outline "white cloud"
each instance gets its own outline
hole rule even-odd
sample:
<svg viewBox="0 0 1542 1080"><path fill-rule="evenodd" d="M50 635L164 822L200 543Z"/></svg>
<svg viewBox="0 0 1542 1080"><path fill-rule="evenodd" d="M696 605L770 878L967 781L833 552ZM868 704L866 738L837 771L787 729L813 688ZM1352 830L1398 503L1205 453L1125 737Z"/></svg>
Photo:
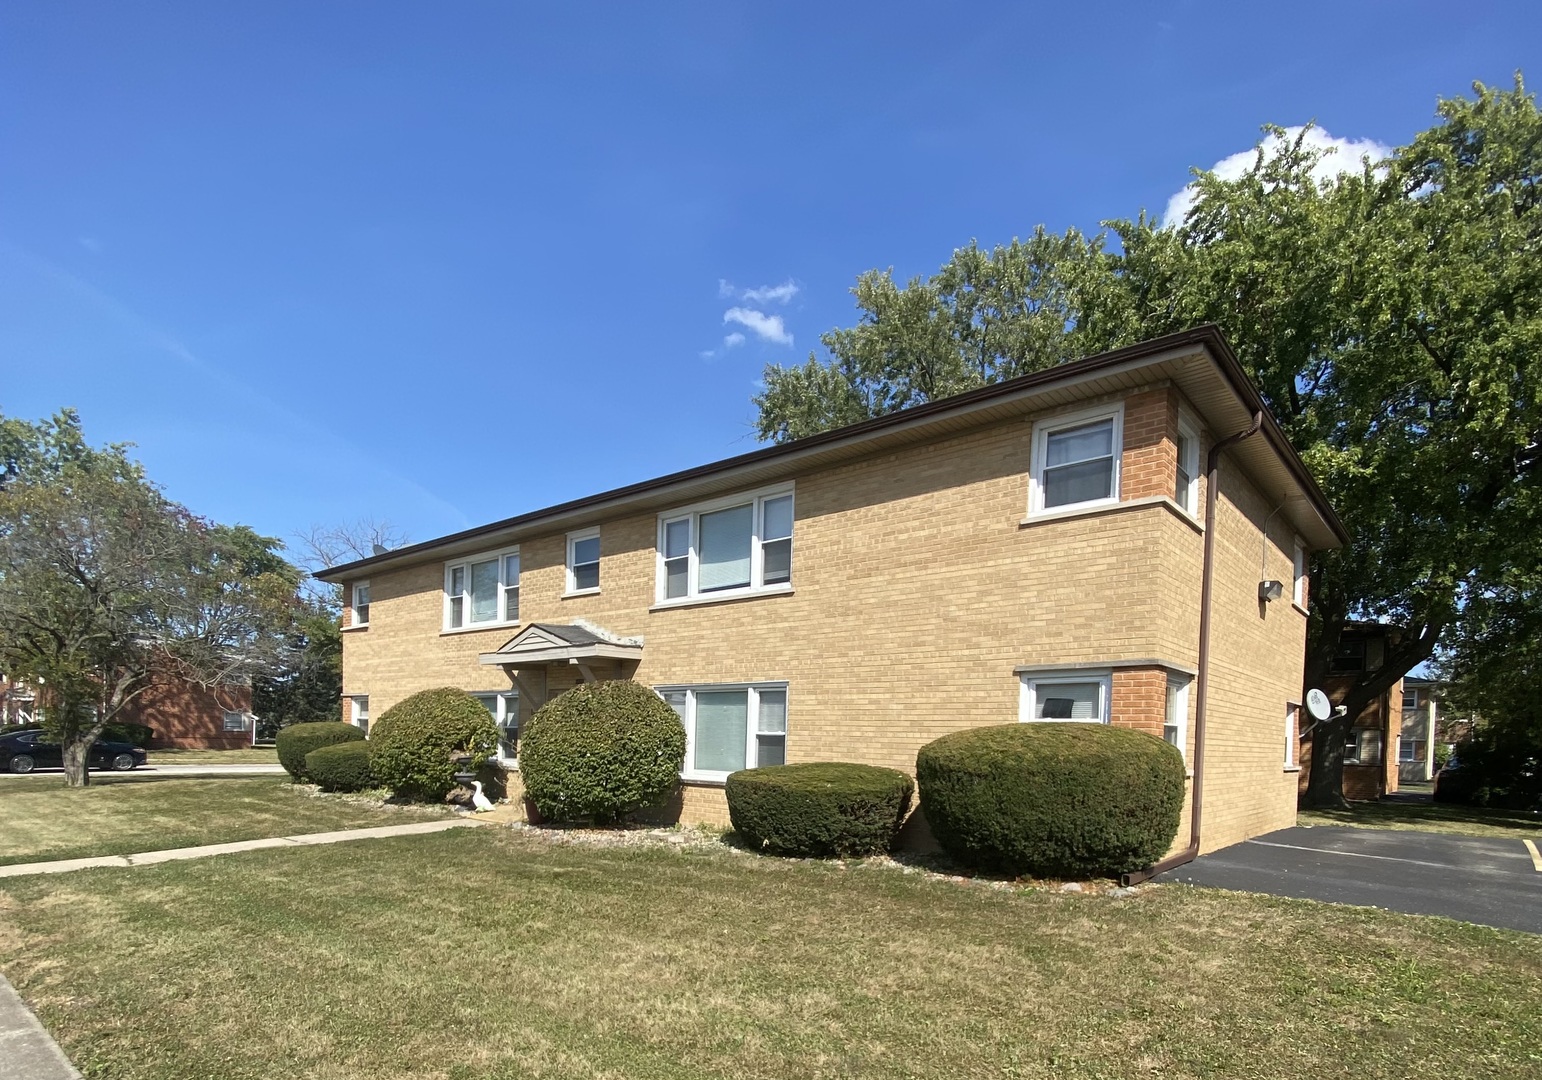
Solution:
<svg viewBox="0 0 1542 1080"><path fill-rule="evenodd" d="M718 295L720 299L725 299L733 297L737 291L736 287L728 280L720 278L718 282Z"/></svg>
<svg viewBox="0 0 1542 1080"><path fill-rule="evenodd" d="M743 300L759 304L773 303L785 304L800 292L800 286L790 279L778 285L772 286L764 286L744 290L741 296Z"/></svg>
<svg viewBox="0 0 1542 1080"><path fill-rule="evenodd" d="M746 339L744 334L737 332L732 332L723 338L723 345L728 348L736 347L743 344Z"/></svg>
<svg viewBox="0 0 1542 1080"><path fill-rule="evenodd" d="M724 323L736 323L751 331L763 340L790 346L793 342L793 336L786 330L782 316L767 314L757 310L738 307L732 307L725 312L723 318Z"/></svg>
<svg viewBox="0 0 1542 1080"><path fill-rule="evenodd" d="M1390 155L1391 148L1370 139L1337 139L1321 128L1314 127L1306 131L1304 146L1325 152L1314 168L1313 175L1319 182L1330 180L1342 173L1359 170L1363 156L1378 161ZM1256 160L1256 150L1251 148L1228 156L1215 163L1209 170L1224 180L1235 180L1248 171ZM1163 227L1171 227L1181 223L1195 201L1196 193L1194 185L1190 183L1169 199L1162 219ZM1303 132L1303 125L1284 128L1283 140L1291 143ZM1279 147L1282 136L1270 135L1265 141L1265 151L1270 152Z"/></svg>
<svg viewBox="0 0 1542 1080"><path fill-rule="evenodd" d="M716 355L716 350L703 350L698 353L700 359L705 360L712 360Z"/></svg>

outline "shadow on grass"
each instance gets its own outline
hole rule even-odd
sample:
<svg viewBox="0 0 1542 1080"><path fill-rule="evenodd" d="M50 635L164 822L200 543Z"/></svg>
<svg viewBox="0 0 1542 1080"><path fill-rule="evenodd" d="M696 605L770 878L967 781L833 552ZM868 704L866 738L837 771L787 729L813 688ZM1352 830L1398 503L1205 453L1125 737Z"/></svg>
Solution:
<svg viewBox="0 0 1542 1080"><path fill-rule="evenodd" d="M1486 831L1510 829L1542 833L1542 815L1532 812L1483 808L1441 803L1389 799L1375 802L1353 802L1345 809L1316 809L1302 812L1303 823L1327 823L1351 826L1396 828L1459 832L1466 827L1477 827Z"/></svg>

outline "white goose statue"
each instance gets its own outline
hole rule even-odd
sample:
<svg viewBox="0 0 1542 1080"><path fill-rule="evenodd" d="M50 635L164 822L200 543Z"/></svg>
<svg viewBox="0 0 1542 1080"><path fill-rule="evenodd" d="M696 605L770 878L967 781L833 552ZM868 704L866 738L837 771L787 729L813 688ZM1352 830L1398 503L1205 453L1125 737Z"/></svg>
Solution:
<svg viewBox="0 0 1542 1080"><path fill-rule="evenodd" d="M486 812L494 809L494 804L483 792L483 787L481 781L473 781L473 787L472 804L477 812Z"/></svg>

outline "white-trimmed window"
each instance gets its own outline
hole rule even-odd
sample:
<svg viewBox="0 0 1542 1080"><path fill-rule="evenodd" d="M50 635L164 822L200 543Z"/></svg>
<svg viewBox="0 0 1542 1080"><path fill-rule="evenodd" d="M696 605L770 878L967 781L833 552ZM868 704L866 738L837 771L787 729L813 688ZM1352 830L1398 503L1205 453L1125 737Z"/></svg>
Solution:
<svg viewBox="0 0 1542 1080"><path fill-rule="evenodd" d="M1306 548L1300 539L1296 539L1293 543L1293 578L1292 597L1294 604L1302 609L1306 609L1309 572Z"/></svg>
<svg viewBox="0 0 1542 1080"><path fill-rule="evenodd" d="M598 592L600 587L600 529L594 528L567 534L566 576L566 591L568 595Z"/></svg>
<svg viewBox="0 0 1542 1080"><path fill-rule="evenodd" d="M1285 714L1285 727L1284 768L1289 769L1294 769L1298 767L1298 758L1300 739L1300 705L1296 703L1287 703Z"/></svg>
<svg viewBox="0 0 1542 1080"><path fill-rule="evenodd" d="M1375 728L1354 728L1347 734L1344 760L1345 764L1378 765L1382 764L1382 732Z"/></svg>
<svg viewBox="0 0 1542 1080"><path fill-rule="evenodd" d="M520 558L518 549L514 548L452 561L445 564L444 630L453 630L476 626L518 623Z"/></svg>
<svg viewBox="0 0 1542 1080"><path fill-rule="evenodd" d="M1123 410L1122 404L1091 410L1043 421L1035 425L1030 498L1030 512L1044 512L1118 502Z"/></svg>
<svg viewBox="0 0 1542 1080"><path fill-rule="evenodd" d="M350 588L350 627L364 627L369 625L370 601L370 583L366 581L353 582Z"/></svg>
<svg viewBox="0 0 1542 1080"><path fill-rule="evenodd" d="M1177 748L1186 761L1187 757L1187 735L1189 704L1189 693L1192 680L1190 676L1170 671L1167 676L1166 705L1163 733L1163 739Z"/></svg>
<svg viewBox="0 0 1542 1080"><path fill-rule="evenodd" d="M350 721L354 726L358 727L367 734L369 729L369 697L365 695L353 695L349 697L350 705Z"/></svg>
<svg viewBox="0 0 1542 1080"><path fill-rule="evenodd" d="M502 761L515 764L517 757L519 718L517 691L476 692L472 695L487 709L499 731L498 757Z"/></svg>
<svg viewBox="0 0 1542 1080"><path fill-rule="evenodd" d="M785 682L725 685L657 687L656 692L678 713L687 732L686 760L682 775L687 779L717 781L740 769L784 764L786 759L787 707L787 686Z"/></svg>
<svg viewBox="0 0 1542 1080"><path fill-rule="evenodd" d="M247 730L247 723L246 714L240 711L232 710L222 710L223 731L227 732L243 732Z"/></svg>
<svg viewBox="0 0 1542 1080"><path fill-rule="evenodd" d="M1400 735L1398 746L1398 759L1400 763L1414 763L1421 760L1419 755L1420 743L1417 739L1406 737Z"/></svg>
<svg viewBox="0 0 1542 1080"><path fill-rule="evenodd" d="M1020 721L1034 721L1108 723L1111 688L1111 672L1102 671L1037 676L1032 674L1022 674L1020 701Z"/></svg>
<svg viewBox="0 0 1542 1080"><path fill-rule="evenodd" d="M1197 515L1199 508L1200 441L1196 429L1181 415L1177 424L1176 452L1175 500L1188 514Z"/></svg>
<svg viewBox="0 0 1542 1080"><path fill-rule="evenodd" d="M793 519L793 488L784 485L773 489L713 501L659 515L658 534L658 564L656 598L658 602L730 595L763 590L781 590L790 587Z"/></svg>

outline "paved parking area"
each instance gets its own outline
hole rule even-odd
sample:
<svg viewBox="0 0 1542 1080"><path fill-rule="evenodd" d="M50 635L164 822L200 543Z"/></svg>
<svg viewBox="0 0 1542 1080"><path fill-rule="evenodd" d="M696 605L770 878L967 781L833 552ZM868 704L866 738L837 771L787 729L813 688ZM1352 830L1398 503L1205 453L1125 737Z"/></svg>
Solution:
<svg viewBox="0 0 1542 1080"><path fill-rule="evenodd" d="M1486 925L1542 934L1542 856L1522 839L1470 837L1420 832L1319 826L1291 828L1262 836L1204 856L1159 878L1197 885L1374 907L1416 914L1438 915Z"/></svg>

